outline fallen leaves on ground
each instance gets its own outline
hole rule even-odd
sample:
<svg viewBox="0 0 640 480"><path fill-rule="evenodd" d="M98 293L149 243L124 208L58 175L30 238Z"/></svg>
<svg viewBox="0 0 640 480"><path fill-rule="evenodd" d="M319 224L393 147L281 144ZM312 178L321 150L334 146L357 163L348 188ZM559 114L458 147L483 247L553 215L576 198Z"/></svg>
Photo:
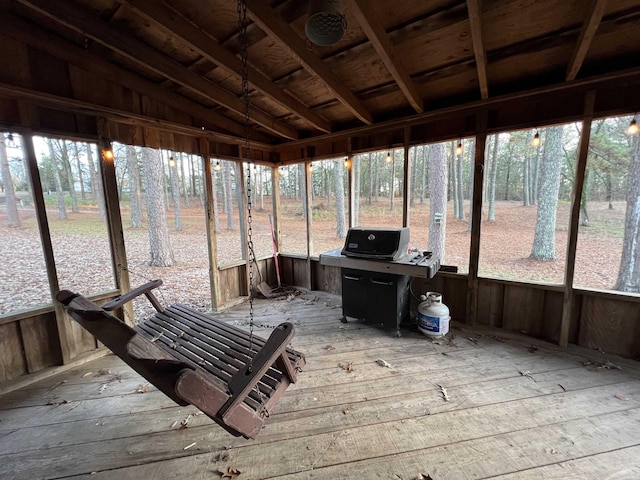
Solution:
<svg viewBox="0 0 640 480"><path fill-rule="evenodd" d="M149 390L149 386L148 384L142 385L143 384L139 385L135 391L135 393L138 393L143 394L148 392Z"/></svg>
<svg viewBox="0 0 640 480"><path fill-rule="evenodd" d="M348 364L339 364L339 367L346 371L350 373L351 372L353 371L353 362L349 362Z"/></svg>
<svg viewBox="0 0 640 480"><path fill-rule="evenodd" d="M227 466L225 470L219 470L220 475L221 473L221 478L225 479L225 478L233 480L237 478L241 473L238 469L232 466L228 467Z"/></svg>
<svg viewBox="0 0 640 480"><path fill-rule="evenodd" d="M389 368L391 368L391 364L390 364L383 359L377 359L376 362L379 366Z"/></svg>
<svg viewBox="0 0 640 480"><path fill-rule="evenodd" d="M448 402L449 400L448 392L447 391L445 387L441 385L437 385L440 389L441 394L444 400Z"/></svg>

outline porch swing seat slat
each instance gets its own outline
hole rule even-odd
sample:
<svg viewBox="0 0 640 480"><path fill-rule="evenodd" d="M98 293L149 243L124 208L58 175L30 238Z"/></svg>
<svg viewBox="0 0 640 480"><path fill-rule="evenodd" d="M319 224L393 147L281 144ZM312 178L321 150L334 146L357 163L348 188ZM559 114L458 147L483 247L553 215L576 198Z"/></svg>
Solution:
<svg viewBox="0 0 640 480"><path fill-rule="evenodd" d="M66 308L69 315L154 386L180 405L194 405L233 435L254 438L259 433L269 412L290 383L294 383L305 362L304 355L287 346L294 334L294 325L287 322L278 325L267 340L235 327L181 304L163 308L151 291L162 284L162 280L154 280L118 297L112 301L100 306L79 294L66 290L60 292L57 298ZM133 328L109 313L144 293L156 309L156 313Z"/></svg>

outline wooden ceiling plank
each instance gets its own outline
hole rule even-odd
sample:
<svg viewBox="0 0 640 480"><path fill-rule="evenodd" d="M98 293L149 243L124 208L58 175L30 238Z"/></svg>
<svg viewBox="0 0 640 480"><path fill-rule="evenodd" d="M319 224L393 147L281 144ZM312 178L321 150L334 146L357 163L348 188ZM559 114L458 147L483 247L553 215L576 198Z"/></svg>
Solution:
<svg viewBox="0 0 640 480"><path fill-rule="evenodd" d="M370 3L365 0L353 0L353 13L374 48L391 74L408 101L418 114L424 112L423 100L410 76L402 62L397 56L394 48L384 28L370 7Z"/></svg>
<svg viewBox="0 0 640 480"><path fill-rule="evenodd" d="M240 114L244 115L244 104L239 98L187 69L178 62L169 58L138 40L123 33L73 2L66 0L59 0L52 2L45 0L17 0L21 3L78 32L137 63L156 72L197 93L205 96L225 107ZM264 112L255 108L250 108L250 116L252 120L277 135L290 139L298 139L298 131L283 124Z"/></svg>
<svg viewBox="0 0 640 480"><path fill-rule="evenodd" d="M581 29L580 34L569 63L566 74L566 81L570 81L575 79L585 59L589 49L605 11L607 0L593 0L589 12L588 16Z"/></svg>
<svg viewBox="0 0 640 480"><path fill-rule="evenodd" d="M487 71L487 56L483 41L481 15L481 9L480 0L466 0L469 17L470 27L472 37L472 41L477 71L479 85L482 99L486 99L489 97Z"/></svg>
<svg viewBox="0 0 640 480"><path fill-rule="evenodd" d="M115 65L73 44L66 42L50 33L24 21L18 17L6 13L0 16L0 28L4 34L36 49L45 52L70 64L80 69L91 73L136 92L143 93L173 108L223 129L241 138L245 135L246 130L244 126L204 106ZM270 138L259 132L251 132L253 141L266 143Z"/></svg>
<svg viewBox="0 0 640 480"><path fill-rule="evenodd" d="M160 119L155 119L145 114L137 114L127 110L122 110L68 97L56 95L36 90L0 83L0 95L29 101L39 105L51 107L64 111L93 116L102 116L116 122L134 126L143 126L149 128L196 137L204 137L231 144L244 145L244 139L209 130L203 132L200 128ZM252 146L259 150L272 151L273 147L267 144L252 141Z"/></svg>
<svg viewBox="0 0 640 480"><path fill-rule="evenodd" d="M242 73L242 64L241 60L209 36L204 33L179 14L155 0L122 0L126 5L145 18L156 23L167 31L176 35L193 47L204 57L213 63L241 77ZM314 127L326 133L331 132L331 124L282 89L258 71L249 67L248 77L251 84L262 93L279 103L295 115L305 120Z"/></svg>
<svg viewBox="0 0 640 480"><path fill-rule="evenodd" d="M368 110L342 82L327 67L322 60L312 53L307 47L304 40L300 38L290 26L263 0L247 0L246 3L250 17L300 63L309 72L322 80L354 115L366 124L373 124L373 116Z"/></svg>

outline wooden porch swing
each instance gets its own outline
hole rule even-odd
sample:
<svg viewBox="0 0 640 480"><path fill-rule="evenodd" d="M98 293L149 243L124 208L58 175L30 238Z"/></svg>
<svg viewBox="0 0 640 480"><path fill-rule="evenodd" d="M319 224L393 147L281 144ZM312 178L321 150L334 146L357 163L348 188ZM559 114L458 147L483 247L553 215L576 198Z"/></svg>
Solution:
<svg viewBox="0 0 640 480"><path fill-rule="evenodd" d="M290 383L294 383L305 362L304 355L287 347L294 334L294 326L287 322L279 324L266 340L183 305L176 304L164 309L151 291L162 284L162 280L153 280L100 306L82 296L67 290L60 291L56 298L65 306L69 315L154 386L180 405L193 404L233 435L255 438L274 404ZM110 313L143 293L157 310L154 315L134 329Z"/></svg>
<svg viewBox="0 0 640 480"><path fill-rule="evenodd" d="M271 408L290 383L294 383L305 362L304 355L287 347L294 334L293 324L285 322L278 325L267 340L253 335L253 269L255 258L252 239L251 192L251 168L247 171L247 239L250 313L250 333L246 332L183 305L174 305L164 309L151 291L162 284L161 280L152 281L99 306L80 295L67 290L59 292L57 298L73 318L148 381L180 405L193 404L233 435L254 438L260 431ZM245 0L238 0L240 47L243 67L242 80L246 134L245 142L246 158L251 159L247 49L247 20ZM157 311L152 317L133 328L110 313L144 293Z"/></svg>

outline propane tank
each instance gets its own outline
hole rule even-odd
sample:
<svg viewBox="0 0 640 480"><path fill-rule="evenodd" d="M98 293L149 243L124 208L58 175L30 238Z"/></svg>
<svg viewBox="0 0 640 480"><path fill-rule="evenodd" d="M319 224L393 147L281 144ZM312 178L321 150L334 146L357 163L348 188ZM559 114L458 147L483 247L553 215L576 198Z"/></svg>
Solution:
<svg viewBox="0 0 640 480"><path fill-rule="evenodd" d="M418 305L418 328L424 335L436 338L444 336L448 333L450 320L449 309L446 305L442 303L442 294L435 292L427 292L426 296L421 294L420 298L423 302Z"/></svg>

